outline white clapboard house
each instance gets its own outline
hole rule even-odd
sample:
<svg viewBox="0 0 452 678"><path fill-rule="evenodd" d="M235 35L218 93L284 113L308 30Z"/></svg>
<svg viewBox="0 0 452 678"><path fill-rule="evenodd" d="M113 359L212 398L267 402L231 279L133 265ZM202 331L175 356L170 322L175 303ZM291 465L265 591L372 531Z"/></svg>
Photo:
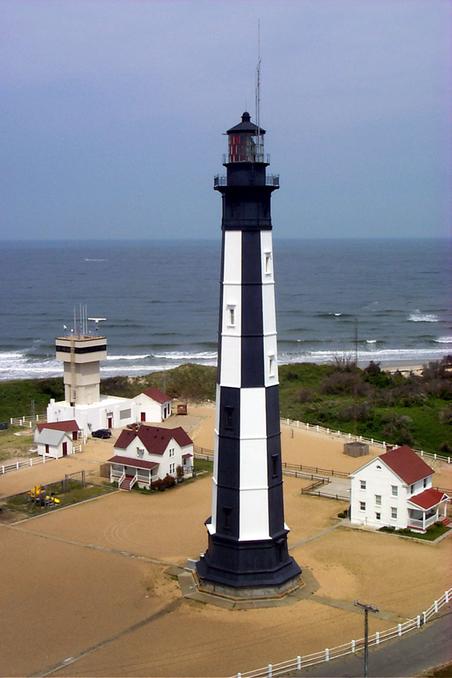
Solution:
<svg viewBox="0 0 452 678"><path fill-rule="evenodd" d="M37 447L37 453L45 458L49 457L58 459L72 454L79 450L79 445L77 442L79 436L80 430L75 420L67 420L63 421L50 423L41 423L37 425L34 435L34 441Z"/></svg>
<svg viewBox="0 0 452 678"><path fill-rule="evenodd" d="M151 387L134 397L136 422L143 422L160 423L168 418L171 414L171 398L166 394L154 387Z"/></svg>
<svg viewBox="0 0 452 678"><path fill-rule="evenodd" d="M416 531L423 532L434 523L447 520L447 503L449 499L445 493L432 487L432 476L434 472L408 445L394 448L370 461L351 474L351 498L350 519L352 524L379 528L384 526L399 529L407 528Z"/></svg>
<svg viewBox="0 0 452 678"><path fill-rule="evenodd" d="M136 482L139 487L150 489L152 483L169 475L175 478L192 476L193 444L191 439L182 427L171 429L141 424L134 428L123 430L114 446L115 456L109 459L110 467L110 482L117 482L120 489L130 490Z"/></svg>

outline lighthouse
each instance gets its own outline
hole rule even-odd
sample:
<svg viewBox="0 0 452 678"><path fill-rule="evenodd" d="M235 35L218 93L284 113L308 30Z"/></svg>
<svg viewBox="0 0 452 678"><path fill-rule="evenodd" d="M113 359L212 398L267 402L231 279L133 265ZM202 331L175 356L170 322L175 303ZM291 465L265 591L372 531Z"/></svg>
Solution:
<svg viewBox="0 0 452 678"><path fill-rule="evenodd" d="M214 460L211 517L207 519L208 547L196 565L200 588L214 593L247 597L281 595L299 584L301 569L288 553L287 540L288 528L284 520L279 404L271 210L271 195L279 186L279 177L267 174L268 158L264 153L264 129L252 122L249 113L244 112L240 123L228 130L228 153L223 157L227 175L214 177L214 187L222 196L222 240Z"/></svg>

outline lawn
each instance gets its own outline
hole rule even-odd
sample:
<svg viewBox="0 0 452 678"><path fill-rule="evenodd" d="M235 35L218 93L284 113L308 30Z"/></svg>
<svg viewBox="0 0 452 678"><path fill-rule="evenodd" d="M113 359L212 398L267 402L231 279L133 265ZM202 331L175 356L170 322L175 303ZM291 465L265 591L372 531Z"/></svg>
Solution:
<svg viewBox="0 0 452 678"><path fill-rule="evenodd" d="M88 484L84 486L78 481L70 480L68 484L68 491L62 492L62 482L50 484L46 486L46 495L50 497L55 497L59 499L61 503L44 506L40 506L32 502L28 493L22 493L8 498L5 505L7 509L27 514L31 516L57 510L60 508L72 505L112 492L116 489L108 484L98 485L94 485Z"/></svg>
<svg viewBox="0 0 452 678"><path fill-rule="evenodd" d="M395 530L388 527L384 527L379 530L380 531L391 533L408 537L430 541L435 541L439 537L448 532L450 529L449 527L439 523L437 523L428 528L425 534L410 531L412 530L406 529Z"/></svg>
<svg viewBox="0 0 452 678"><path fill-rule="evenodd" d="M11 427L5 430L0 430L0 463L15 457L30 457L30 452L29 451L33 444L33 436L31 430L17 427ZM14 435L18 433L21 435Z"/></svg>

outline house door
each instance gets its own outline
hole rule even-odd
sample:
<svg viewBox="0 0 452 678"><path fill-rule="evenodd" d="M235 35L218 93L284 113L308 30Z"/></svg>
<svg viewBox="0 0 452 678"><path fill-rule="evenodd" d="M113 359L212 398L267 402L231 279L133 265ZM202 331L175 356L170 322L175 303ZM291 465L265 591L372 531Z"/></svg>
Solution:
<svg viewBox="0 0 452 678"><path fill-rule="evenodd" d="M63 457L67 456L67 442L63 442L62 445L62 451Z"/></svg>
<svg viewBox="0 0 452 678"><path fill-rule="evenodd" d="M111 429L113 426L113 419L112 417L108 417L107 420L107 425L108 429Z"/></svg>
<svg viewBox="0 0 452 678"><path fill-rule="evenodd" d="M145 422L146 420L146 414L145 412L141 412L140 416L140 420L141 422Z"/></svg>

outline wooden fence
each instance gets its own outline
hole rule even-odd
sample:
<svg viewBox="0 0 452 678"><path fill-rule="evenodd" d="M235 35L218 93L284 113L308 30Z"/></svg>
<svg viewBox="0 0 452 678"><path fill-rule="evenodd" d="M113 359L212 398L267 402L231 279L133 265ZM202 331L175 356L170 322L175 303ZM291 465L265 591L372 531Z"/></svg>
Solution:
<svg viewBox="0 0 452 678"><path fill-rule="evenodd" d="M321 663L330 661L350 654L354 654L364 648L364 637L332 648L326 648L322 651L297 657L281 662L243 673L238 673L232 678L270 678L289 674ZM369 646L374 646L399 637L422 626L444 606L452 600L452 589L449 589L426 610L416 616L385 631L375 633L369 636Z"/></svg>

